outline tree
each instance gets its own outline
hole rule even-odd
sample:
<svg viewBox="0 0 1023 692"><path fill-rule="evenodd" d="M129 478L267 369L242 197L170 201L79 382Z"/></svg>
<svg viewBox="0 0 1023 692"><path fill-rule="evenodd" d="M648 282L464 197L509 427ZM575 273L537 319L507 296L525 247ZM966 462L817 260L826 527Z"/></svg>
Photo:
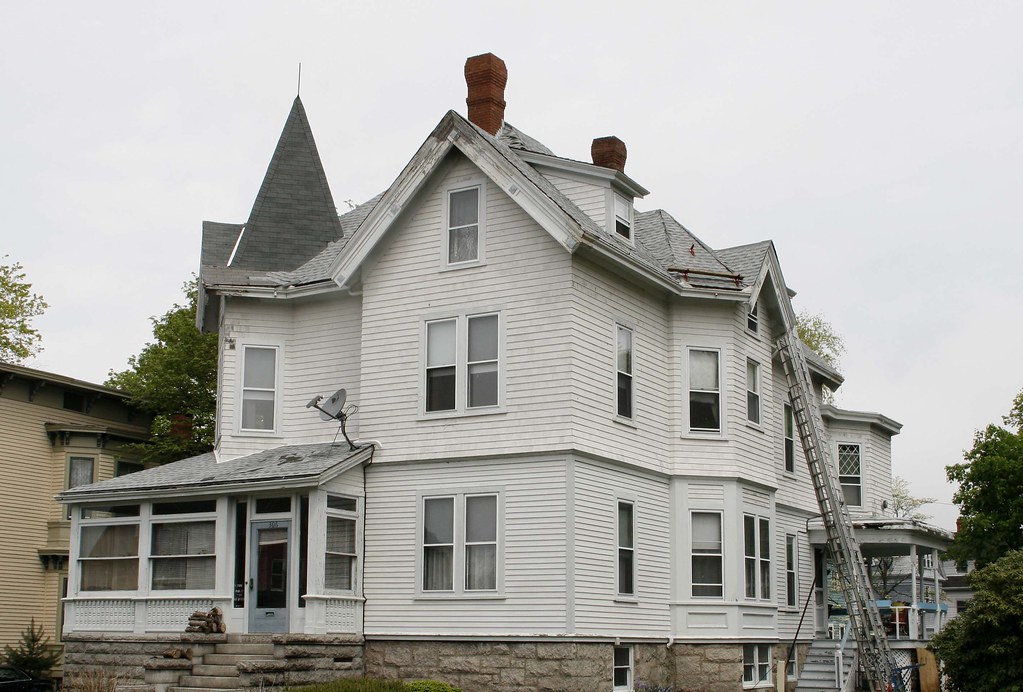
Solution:
<svg viewBox="0 0 1023 692"><path fill-rule="evenodd" d="M961 508L956 536L948 551L950 556L961 566L969 559L975 560L978 567L994 562L1010 551L1023 549L1023 391L1014 400L1012 410L1003 419L1004 427L992 424L975 434L973 448L964 454L966 462L945 467L948 480L960 484L952 499Z"/></svg>
<svg viewBox="0 0 1023 692"><path fill-rule="evenodd" d="M812 314L805 310L801 310L796 316L796 325L797 333L801 340L833 367L838 367L839 359L846 351L844 340L834 329L832 325L820 314Z"/></svg>
<svg viewBox="0 0 1023 692"><path fill-rule="evenodd" d="M937 655L950 682L952 692L1022 692L1023 687L1023 629L1019 626L1023 618L1023 551L1010 551L1005 556L989 565L970 574L967 579L974 591L974 597L968 609L949 622L931 642L931 647Z"/></svg>
<svg viewBox="0 0 1023 692"><path fill-rule="evenodd" d="M144 347L141 353L128 359L129 370L110 373L106 384L125 390L131 397L133 405L154 416L150 441L139 446L143 461L163 463L207 452L214 448L217 364L217 338L215 334L203 334L194 326L199 282L194 279L183 286L188 303L176 304L160 318L152 318L155 340Z"/></svg>
<svg viewBox="0 0 1023 692"><path fill-rule="evenodd" d="M16 363L24 360L40 351L41 334L31 326L32 318L42 314L48 306L41 296L31 292L32 284L26 281L26 276L20 263L6 264L0 261L0 361ZM1 260L8 259L6 255Z"/></svg>
<svg viewBox="0 0 1023 692"><path fill-rule="evenodd" d="M921 521L929 520L930 515L918 510L923 506L936 502L936 498L930 497L916 497L910 494L907 480L897 475L893 477L892 492L893 501L891 507L894 516Z"/></svg>
<svg viewBox="0 0 1023 692"><path fill-rule="evenodd" d="M49 646L49 637L44 635L43 625L36 627L33 618L29 626L22 631L20 640L17 646L12 648L9 644L4 646L3 658L6 664L18 668L34 677L41 678L48 677L51 670L59 661L61 656L60 651Z"/></svg>

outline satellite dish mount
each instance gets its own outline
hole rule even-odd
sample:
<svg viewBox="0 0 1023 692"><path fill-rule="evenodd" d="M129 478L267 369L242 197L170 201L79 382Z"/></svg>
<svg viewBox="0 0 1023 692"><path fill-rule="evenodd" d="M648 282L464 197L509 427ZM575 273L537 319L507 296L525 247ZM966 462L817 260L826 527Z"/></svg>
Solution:
<svg viewBox="0 0 1023 692"><path fill-rule="evenodd" d="M317 395L307 404L305 408L316 408L320 413L321 419L325 421L336 420L340 422L340 431L350 446L351 452L359 448L354 444L347 434L345 427L348 418L357 412L358 406L354 404L345 405L346 399L346 390L342 387L326 400L323 396Z"/></svg>

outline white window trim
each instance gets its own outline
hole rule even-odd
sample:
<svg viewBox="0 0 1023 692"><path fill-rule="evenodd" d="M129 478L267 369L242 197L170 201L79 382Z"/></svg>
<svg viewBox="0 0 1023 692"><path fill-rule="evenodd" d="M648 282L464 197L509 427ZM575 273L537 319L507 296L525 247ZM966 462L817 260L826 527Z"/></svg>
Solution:
<svg viewBox="0 0 1023 692"><path fill-rule="evenodd" d="M147 528L148 548L145 557L147 564L147 587L150 594L162 596L173 597L178 595L199 596L211 596L215 594L219 566L217 558L216 542L218 531L218 514L216 510L208 512L185 513L160 515L152 513L152 504L149 504L150 513L149 520L143 525ZM152 535L157 525L172 524L176 523L213 523L214 531L214 551L209 554L177 555L153 555ZM212 559L214 563L214 585L208 589L154 589L152 582L154 574L154 561L188 557L198 557Z"/></svg>
<svg viewBox="0 0 1023 692"><path fill-rule="evenodd" d="M764 415L762 378L762 365L754 359L747 357L746 362L746 419L748 424L757 428L761 428ZM751 394L756 398L757 419L753 420L751 414L751 408L749 404ZM752 384L755 389L750 390L749 373L749 368L752 364L754 371L754 381Z"/></svg>
<svg viewBox="0 0 1023 692"><path fill-rule="evenodd" d="M839 488L842 492L843 502L845 498L844 486L856 486L859 488L860 504L852 504L846 503L848 507L857 508L863 508L865 498L864 475L864 444L857 441L837 441L835 449L835 465L838 472ZM851 475L841 473L840 450L842 446L854 446L858 449L859 471L856 477L859 481L856 483L847 483L842 481L843 477L849 478Z"/></svg>
<svg viewBox="0 0 1023 692"><path fill-rule="evenodd" d="M787 399L783 404L782 409L782 452L783 470L786 475L794 476L797 468L797 460L796 445L797 433L794 416L794 412L790 403ZM792 446L792 468L788 469L788 451L787 443L791 440ZM791 422L792 435L789 438L787 428Z"/></svg>
<svg viewBox="0 0 1023 692"><path fill-rule="evenodd" d="M236 345L237 360L236 365L236 391L235 432L241 436L264 437L275 437L279 435L281 423L282 395L282 382L284 351L283 343L279 340L254 337L243 341L239 339ZM244 380L245 356L247 348L256 348L273 349L275 353L274 424L271 429L242 428L245 385Z"/></svg>
<svg viewBox="0 0 1023 692"><path fill-rule="evenodd" d="M636 418L635 404L636 400L636 340L634 328L622 322L614 322L613 345L613 359L614 417L622 422L634 423ZM618 364L618 338L622 331L628 332L630 337L630 370L626 372L619 369ZM630 384L629 389L629 416L625 416L620 413L620 407L618 381L619 375L626 375L629 379Z"/></svg>
<svg viewBox="0 0 1023 692"><path fill-rule="evenodd" d="M762 550L764 543L762 535L764 522L766 522L768 534L767 543L769 551L773 545L773 528L771 518L744 511L742 529L742 593L745 600L767 601L774 597L772 592L777 592L773 583L767 584L767 590L763 582L764 566L766 565L769 582L774 582L773 551L765 557ZM754 555L748 555L746 551L745 532L745 525L747 518L752 518L754 529ZM748 595L747 586L746 561L750 559L754 560L754 596Z"/></svg>
<svg viewBox="0 0 1023 692"><path fill-rule="evenodd" d="M612 192L610 200L608 217L610 221L609 226L609 230L613 236L630 245L634 245L635 231L634 216L634 201L627 197L617 192ZM623 223L627 224L629 231L629 235L625 236L618 232L617 227L618 219L622 219ZM618 215L618 205L620 201L627 214L627 217Z"/></svg>
<svg viewBox="0 0 1023 692"><path fill-rule="evenodd" d="M87 598L134 597L135 595L149 592L149 571L148 566L149 538L147 532L142 529L148 525L149 504L136 502L115 502L102 505L139 505L139 516L108 518L83 518L83 506L78 504L78 511L73 513L71 531L74 538L71 542L71 553L69 557L69 591L79 598ZM82 574L81 563L105 558L82 558L81 553L81 532L83 527L92 526L112 526L115 525L134 525L138 527L138 541L135 558L137 562L137 581L135 590L85 590L81 588Z"/></svg>
<svg viewBox="0 0 1023 692"><path fill-rule="evenodd" d="M690 597L696 600L722 601L726 591L725 584L727 577L725 558L726 537L724 529L723 512L719 509L691 509L689 516L689 523L690 529L688 533L689 549L689 575ZM695 553L693 545L693 516L696 514L716 515L718 519L718 527L721 538L719 551L715 553ZM716 596L698 595L694 593L695 584L693 580L693 558L698 557L717 557L721 566L721 581L717 584L704 583L699 586L720 586L721 594Z"/></svg>
<svg viewBox="0 0 1023 692"><path fill-rule="evenodd" d="M616 692L631 692L633 688L635 676L634 671L635 666L634 649L632 645L621 645L617 644L613 646L612 657L612 671L613 669L612 683L614 680L614 671L622 667L614 665L614 651L618 649L627 649L629 657L627 671L628 669L628 680L626 685L614 685L612 689Z"/></svg>
<svg viewBox="0 0 1023 692"><path fill-rule="evenodd" d="M487 183L485 178L474 176L474 177L453 182L443 188L442 193L442 204L441 229L443 235L440 244L440 265L443 270L453 270L486 265L486 220L487 198ZM452 263L448 261L449 251L450 229L449 225L450 215L450 198L453 193L474 188L479 190L478 203L477 259Z"/></svg>
<svg viewBox="0 0 1023 692"><path fill-rule="evenodd" d="M798 534L785 534L785 608L799 608L799 547ZM789 563L789 552L791 549L791 569Z"/></svg>
<svg viewBox="0 0 1023 692"><path fill-rule="evenodd" d="M742 685L743 689L768 688L773 688L773 683L771 676L771 664L773 656L773 648L771 644L755 643L742 644L744 649L742 660L743 668ZM745 662L746 658L745 653L746 647L752 647L753 655L754 676L756 679L752 681L747 681L745 677ZM767 646L767 661L760 661L760 648ZM766 665L767 673L765 678L759 680L759 669Z"/></svg>
<svg viewBox="0 0 1023 692"><path fill-rule="evenodd" d="M428 490L417 492L416 527L415 600L488 600L505 598L504 566L505 544L505 503L506 491L503 486L490 487ZM465 588L466 575L465 568L465 523L466 497L496 495L496 524L497 530L496 569L496 588L492 590L470 590ZM453 498L452 590L427 590L423 589L425 510L425 500L437 498Z"/></svg>
<svg viewBox="0 0 1023 692"><path fill-rule="evenodd" d="M684 413L684 432L683 437L705 438L725 438L727 425L726 404L723 361L725 357L725 349L720 346L706 345L688 345L685 350L685 358L683 371ZM716 352L717 356L718 374L718 407L719 429L691 428L691 395L693 391L702 392L711 390L691 390L690 385L690 370L691 354L694 351Z"/></svg>
<svg viewBox="0 0 1023 692"><path fill-rule="evenodd" d="M327 521L323 521L324 531L324 537L323 541L324 551L323 565L324 573L323 577L324 593L330 595L351 595L360 593L360 583L359 583L361 559L359 548L362 544L362 524L360 520L362 504L359 497L343 493L328 492L323 504L325 515L330 517L355 521L355 550L352 562L352 570L351 589L333 589L327 587L326 571L327 567L326 554L346 555L341 553L330 553L326 548L326 539ZM356 509L351 511L329 507L328 503L331 496L354 500Z"/></svg>
<svg viewBox="0 0 1023 692"><path fill-rule="evenodd" d="M501 413L505 412L505 365L506 361L504 311L499 308L494 308L424 316L420 328L420 364L418 420L430 420L443 418L460 417ZM471 318L492 316L497 316L498 344L497 373L497 405L468 407L468 323ZM428 394L427 375L428 324L448 320L455 320L455 408L435 411L427 411Z"/></svg>
<svg viewBox="0 0 1023 692"><path fill-rule="evenodd" d="M748 333L753 334L759 334L759 316L758 301L755 301L751 306L747 306L746 315L746 328Z"/></svg>
<svg viewBox="0 0 1023 692"><path fill-rule="evenodd" d="M624 497L620 496L616 498L614 507L615 527L614 539L615 547L614 559L615 589L616 601L638 601L638 588L637 579L638 567L637 520L637 503L635 497ZM632 522L632 548L623 547L620 543L619 509L622 504L631 506ZM623 550L631 551L632 559L631 563L632 567L631 581L632 585L632 592L624 592L620 591L622 575L619 570L620 564L619 558Z"/></svg>

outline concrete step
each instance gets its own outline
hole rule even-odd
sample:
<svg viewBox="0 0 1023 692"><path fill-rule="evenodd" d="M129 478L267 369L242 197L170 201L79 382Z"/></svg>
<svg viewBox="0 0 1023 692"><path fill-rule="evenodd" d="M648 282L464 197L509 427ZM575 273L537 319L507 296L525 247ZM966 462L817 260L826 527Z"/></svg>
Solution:
<svg viewBox="0 0 1023 692"><path fill-rule="evenodd" d="M274 652L274 646L272 642L255 642L233 643L229 642L227 643L218 643L215 647L215 653L223 654L262 655L268 655L272 656Z"/></svg>
<svg viewBox="0 0 1023 692"><path fill-rule="evenodd" d="M220 688L210 687L206 688L200 687L190 687L172 686L168 688L168 692L237 692L236 688Z"/></svg>
<svg viewBox="0 0 1023 692"><path fill-rule="evenodd" d="M271 643L273 639L273 634L254 634L230 633L226 635L228 643L245 643L249 642L256 643Z"/></svg>
<svg viewBox="0 0 1023 692"><path fill-rule="evenodd" d="M195 664L192 668L192 675L201 676L237 677L238 673L237 666L233 664L217 664L207 663L205 662L201 664Z"/></svg>
<svg viewBox="0 0 1023 692"><path fill-rule="evenodd" d="M180 686L188 688L202 688L237 689L240 685L238 676L213 676L183 675L180 680Z"/></svg>
<svg viewBox="0 0 1023 692"><path fill-rule="evenodd" d="M202 659L203 665L230 666L236 666L239 662L253 660L274 660L273 655L261 654L252 655L246 654L212 653L203 655Z"/></svg>

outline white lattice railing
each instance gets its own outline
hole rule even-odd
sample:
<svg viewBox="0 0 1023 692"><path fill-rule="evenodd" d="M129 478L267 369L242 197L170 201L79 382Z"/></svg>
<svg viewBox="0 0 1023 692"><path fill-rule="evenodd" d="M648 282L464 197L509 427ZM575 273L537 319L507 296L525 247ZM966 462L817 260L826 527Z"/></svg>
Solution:
<svg viewBox="0 0 1023 692"><path fill-rule="evenodd" d="M74 610L74 625L76 630L83 631L126 632L133 631L135 622L135 602L130 599L92 599L88 600L78 600L69 604Z"/></svg>
<svg viewBox="0 0 1023 692"><path fill-rule="evenodd" d="M184 598L186 599L168 599L148 600L145 604L146 632L165 631L182 631L187 624L190 614L196 611L210 611L214 605L213 599Z"/></svg>
<svg viewBox="0 0 1023 692"><path fill-rule="evenodd" d="M360 618L359 613L362 604L360 599L348 598L328 598L325 602L325 622L327 631L331 633L359 633Z"/></svg>

